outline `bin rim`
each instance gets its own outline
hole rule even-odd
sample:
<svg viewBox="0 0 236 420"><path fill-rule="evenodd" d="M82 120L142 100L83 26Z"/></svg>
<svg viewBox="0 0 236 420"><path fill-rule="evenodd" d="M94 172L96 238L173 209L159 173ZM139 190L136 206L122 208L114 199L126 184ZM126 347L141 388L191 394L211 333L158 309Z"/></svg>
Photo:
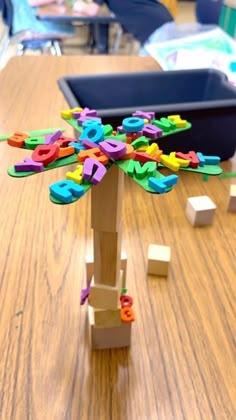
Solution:
<svg viewBox="0 0 236 420"><path fill-rule="evenodd" d="M151 110L155 112L159 112L163 113L171 111L171 112L203 110L205 109L228 108L236 106L236 87L230 84L228 80L227 75L219 70L206 68L206 69L179 70L161 71L160 70L152 71L122 72L107 73L91 74L67 75L60 77L57 81L58 85L64 96L69 106L72 108L80 106L77 99L69 86L68 82L79 79L81 80L85 79L87 80L96 78L97 79L112 78L117 77L121 78L130 77L142 77L146 75L150 77L157 74L161 74L165 77L170 77L174 74L184 75L187 74L205 74L203 73L217 74L221 83L229 91L235 93L235 98L204 101L170 103L162 105L147 105L143 106L138 104L135 107L136 110L141 109L145 111ZM128 115L134 111L134 107L114 107L111 109L109 108L97 109L98 114L102 117L107 117L118 116L126 114Z"/></svg>

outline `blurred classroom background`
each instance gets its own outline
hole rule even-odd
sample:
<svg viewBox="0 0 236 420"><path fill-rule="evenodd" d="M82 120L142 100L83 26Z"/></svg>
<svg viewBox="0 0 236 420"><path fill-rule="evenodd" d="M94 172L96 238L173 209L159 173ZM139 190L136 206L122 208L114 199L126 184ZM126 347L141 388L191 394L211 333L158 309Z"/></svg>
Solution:
<svg viewBox="0 0 236 420"><path fill-rule="evenodd" d="M68 55L82 55L91 53L89 45L86 46L86 42L89 37L89 29L88 25L78 24L77 27L75 36L63 42L63 54ZM175 18L177 23L190 23L196 21L195 12L195 2L187 0L183 1L171 0L163 0L163 2L170 10ZM16 55L16 46L13 42L13 45L9 44L7 29L4 25L0 15L0 53L1 67L5 65L9 58ZM129 54L138 54L139 48L138 42L130 39L129 36L122 36L118 49L115 53L120 55ZM110 44L113 45L118 29L117 25L115 23L110 32ZM40 51L27 50L24 54L35 55L40 54Z"/></svg>
<svg viewBox="0 0 236 420"><path fill-rule="evenodd" d="M89 25L81 23L75 23L76 29L75 36L71 37L63 41L62 48L63 55L80 55L95 54L98 52L95 48L91 49L91 33ZM138 42L133 39L128 33L123 33L118 23L111 24L111 28L109 32L109 37L110 53L118 55L138 55L140 46ZM174 17L177 24L188 24L195 23L198 19L196 15L196 5L200 4L205 5L204 0L199 0L195 1L189 0L184 0L180 1L176 0L161 0L169 9ZM8 35L8 28L4 26L0 13L0 68L2 68L11 57L18 54L17 49L17 42L14 42ZM36 55L41 54L40 50L26 50L24 54ZM224 0L225 5L228 2L234 4L236 0ZM227 14L224 19L228 22L229 18ZM117 41L119 32L121 35L117 44ZM216 1L222 4L221 0ZM236 9L233 10L236 14Z"/></svg>

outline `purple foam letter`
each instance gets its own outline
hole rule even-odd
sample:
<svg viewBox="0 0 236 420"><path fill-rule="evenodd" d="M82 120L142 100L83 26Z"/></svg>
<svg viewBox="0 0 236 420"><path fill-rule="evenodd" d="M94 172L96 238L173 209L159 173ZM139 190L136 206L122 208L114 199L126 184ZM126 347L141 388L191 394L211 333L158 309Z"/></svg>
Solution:
<svg viewBox="0 0 236 420"><path fill-rule="evenodd" d="M87 158L84 163L83 170L83 178L95 185L99 183L105 175L107 171L105 166L100 162L97 160L93 158Z"/></svg>
<svg viewBox="0 0 236 420"><path fill-rule="evenodd" d="M62 135L62 131L60 130L58 130L53 133L45 136L45 144L52 144L58 140Z"/></svg>
<svg viewBox="0 0 236 420"><path fill-rule="evenodd" d="M44 167L43 163L33 161L32 159L27 157L27 158L24 159L23 162L18 163L14 165L15 171L18 172L31 172L29 171L39 172L43 171Z"/></svg>
<svg viewBox="0 0 236 420"><path fill-rule="evenodd" d="M132 114L132 116L136 116L141 118L151 120L155 118L155 112L150 111L149 113L149 111L145 112L140 110L137 110L136 112Z"/></svg>
<svg viewBox="0 0 236 420"><path fill-rule="evenodd" d="M155 126L151 124L148 124L144 126L143 131L143 135L148 137L152 139L156 139L162 136L162 130L158 127Z"/></svg>
<svg viewBox="0 0 236 420"><path fill-rule="evenodd" d="M99 146L102 152L108 156L115 159L118 159L124 155L125 155L126 151L126 144L122 142L116 140L110 139L108 139L99 143Z"/></svg>

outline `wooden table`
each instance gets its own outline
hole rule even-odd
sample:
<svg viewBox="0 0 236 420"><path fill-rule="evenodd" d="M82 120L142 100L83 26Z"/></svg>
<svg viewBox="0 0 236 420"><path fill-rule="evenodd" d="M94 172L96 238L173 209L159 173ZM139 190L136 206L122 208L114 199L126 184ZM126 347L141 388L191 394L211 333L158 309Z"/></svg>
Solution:
<svg viewBox="0 0 236 420"><path fill-rule="evenodd" d="M76 12L68 6L64 5L48 4L50 5L46 5L38 7L36 13L37 18L41 20L47 20L61 22L66 23L70 22L71 23L75 22L94 23L116 23L117 21L116 16L108 11L107 9L103 8L99 14L95 16L83 16Z"/></svg>
<svg viewBox="0 0 236 420"><path fill-rule="evenodd" d="M131 349L126 349L91 352L89 346L86 307L80 306L80 292L83 285L85 256L92 248L90 221L90 195L86 196L76 203L65 207L53 205L48 198L48 184L64 178L67 167L22 179L9 178L6 172L8 167L27 155L25 151L12 148L4 142L0 142L0 189L1 193L0 228L1 251L0 256L0 418L6 420L39 419L52 420L108 420L128 418L133 420L220 419L235 419L235 317L236 231L235 214L226 212L230 180L211 177L206 183L197 174L181 173L179 183L171 193L160 196L148 194L126 176L123 206L123 247L128 253L128 290L133 297L136 320L133 326ZM124 57L26 57L13 58L0 75L0 134L21 130L67 126L59 117L59 111L67 106L55 80L64 74L74 74L111 71L154 70L158 65L150 58ZM214 225L202 228L192 228L185 216L186 197L208 194L217 205ZM147 248L150 243L169 245L173 251L168 279L146 276ZM226 171L231 170L231 162L221 164Z"/></svg>
<svg viewBox="0 0 236 420"><path fill-rule="evenodd" d="M50 5L45 5L38 8L36 14L37 18L44 21L50 21L59 23L84 24L89 25L89 41L88 43L92 51L97 47L100 52L104 53L109 53L109 33L110 25L118 22L116 16L112 13L105 7L101 7L101 12L95 16L83 16L76 12L71 8L65 5L48 4ZM101 30L103 31L101 37Z"/></svg>

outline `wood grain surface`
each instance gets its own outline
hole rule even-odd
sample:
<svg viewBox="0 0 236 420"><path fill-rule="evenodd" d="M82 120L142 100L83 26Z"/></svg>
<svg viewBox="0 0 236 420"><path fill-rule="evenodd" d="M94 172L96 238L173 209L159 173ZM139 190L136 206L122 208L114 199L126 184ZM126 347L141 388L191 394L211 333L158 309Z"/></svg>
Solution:
<svg viewBox="0 0 236 420"><path fill-rule="evenodd" d="M235 319L236 235L235 213L226 212L230 180L211 177L206 183L199 175L181 172L179 183L172 192L161 196L148 194L125 176L125 192L123 200L123 247L128 253L127 282L129 292L133 298L136 317L132 333L132 344L130 349L91 351L89 345L86 307L80 306L80 292L85 280L84 256L92 250L92 233L90 225L90 193L76 203L66 206L56 206L49 201L49 184L63 178L67 169L62 168L23 179L8 178L7 168L26 156L26 151L11 148L4 142L0 142L0 189L1 193L0 222L0 420L120 420L125 418L135 420L236 419ZM60 120L59 111L67 106L56 82L61 75L110 71L151 70L158 68L154 60L132 57L21 57L12 59L0 75L0 133L68 125ZM208 194L217 206L213 225L201 228L193 228L184 215L187 197ZM172 256L168 278L146 276L147 250L150 243L171 246ZM222 164L223 169L229 171L233 164L229 161Z"/></svg>

